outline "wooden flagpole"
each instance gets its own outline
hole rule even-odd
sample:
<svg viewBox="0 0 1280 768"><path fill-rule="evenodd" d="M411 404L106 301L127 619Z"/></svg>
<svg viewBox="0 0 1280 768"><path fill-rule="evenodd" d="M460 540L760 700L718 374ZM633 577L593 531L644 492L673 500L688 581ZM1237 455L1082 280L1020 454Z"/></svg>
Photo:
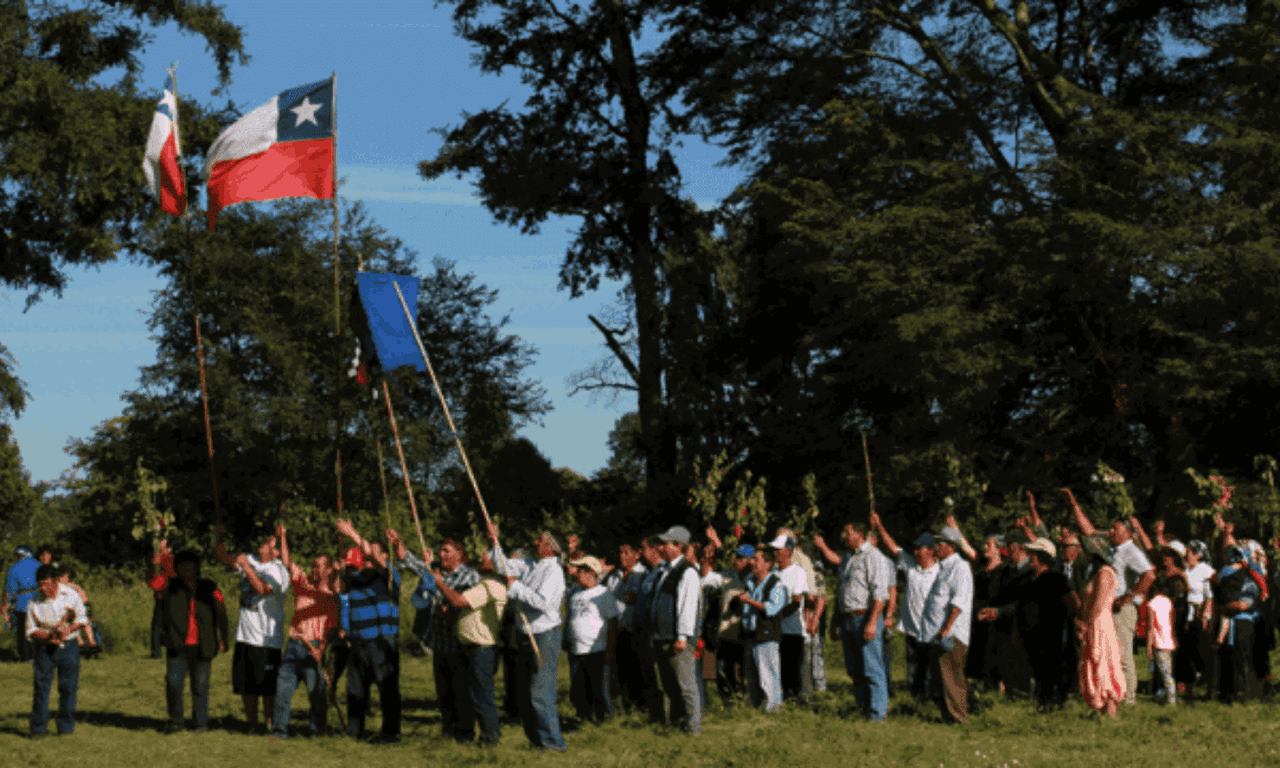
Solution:
<svg viewBox="0 0 1280 768"><path fill-rule="evenodd" d="M207 451L212 488L215 510L215 523L218 527L222 525L219 496L216 478L216 474L207 391L204 359L202 347L202 338L198 313L193 313L194 317L197 345L204 423L207 441Z"/></svg>
<svg viewBox="0 0 1280 768"><path fill-rule="evenodd" d="M382 387L392 427L404 479L409 499L413 519L422 549L426 549L425 539L423 535L416 507L416 502L412 490L410 476L407 470L407 465L398 431L397 421L392 406L387 384L384 378Z"/></svg>
<svg viewBox="0 0 1280 768"><path fill-rule="evenodd" d="M342 433L341 406L341 385L343 377L343 365L342 342L340 323L340 266L339 243L339 201L337 193L337 121L336 98L336 71L333 71L331 82L331 132L333 140L333 251L334 273L334 312L335 366L334 407L335 415L334 430L336 502L336 517L341 518L343 513L341 437Z"/></svg>
<svg viewBox="0 0 1280 768"><path fill-rule="evenodd" d="M486 524L491 526L492 522L475 477L457 431L433 368L420 337L414 316L409 309L398 284L393 277L392 282L403 310L408 320L418 347L425 363L448 424L454 437L456 446L480 506ZM522 611L516 611L521 619L523 627L531 642L540 668L543 662L541 654L527 617ZM504 563L504 572L510 573L505 565L505 556L502 556ZM497 547L501 556L501 546Z"/></svg>
<svg viewBox="0 0 1280 768"><path fill-rule="evenodd" d="M870 509L870 514L875 514L875 506L871 467L869 459L869 454L865 432L864 430L861 434L861 439L868 486L868 490Z"/></svg>

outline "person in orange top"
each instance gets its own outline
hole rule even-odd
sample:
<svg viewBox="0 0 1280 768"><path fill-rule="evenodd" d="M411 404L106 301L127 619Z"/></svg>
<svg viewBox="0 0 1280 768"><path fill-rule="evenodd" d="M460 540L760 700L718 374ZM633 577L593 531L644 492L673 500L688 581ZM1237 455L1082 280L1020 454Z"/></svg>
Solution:
<svg viewBox="0 0 1280 768"><path fill-rule="evenodd" d="M295 597L294 612L288 632L288 642L278 671L273 722L273 736L277 739L287 739L292 699L301 677L307 688L310 705L310 737L323 736L326 730L327 696L323 658L331 633L337 632L339 603L336 593L336 572L330 557L322 555L313 559L311 573L307 574L291 560L287 542L287 532L282 524L277 529L282 561L288 569Z"/></svg>
<svg viewBox="0 0 1280 768"><path fill-rule="evenodd" d="M162 623L161 640L166 650L166 693L169 722L166 732L175 733L183 730L183 679L190 676L196 732L207 731L210 672L213 659L217 653L226 651L229 635L229 627L223 595L212 580L200 578L200 564L196 554L188 549L172 557L173 571L163 569L166 553L158 549L151 559L147 584L156 592L162 608Z"/></svg>

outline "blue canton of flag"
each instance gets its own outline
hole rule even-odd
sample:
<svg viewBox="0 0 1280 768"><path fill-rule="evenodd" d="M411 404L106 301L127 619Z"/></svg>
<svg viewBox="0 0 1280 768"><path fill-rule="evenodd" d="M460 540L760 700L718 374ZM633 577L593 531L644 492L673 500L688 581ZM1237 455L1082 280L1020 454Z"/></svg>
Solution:
<svg viewBox="0 0 1280 768"><path fill-rule="evenodd" d="M278 98L279 119L277 125L277 141L309 140L330 138L332 134L333 116L333 80L327 79L291 89L280 94Z"/></svg>

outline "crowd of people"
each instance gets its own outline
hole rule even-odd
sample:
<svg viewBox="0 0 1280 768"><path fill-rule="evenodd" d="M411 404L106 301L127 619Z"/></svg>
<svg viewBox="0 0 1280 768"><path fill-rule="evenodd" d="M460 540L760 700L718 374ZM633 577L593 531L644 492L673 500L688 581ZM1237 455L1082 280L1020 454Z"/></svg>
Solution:
<svg viewBox="0 0 1280 768"><path fill-rule="evenodd" d="M501 548L496 527L487 526L492 548L469 561L462 545L450 539L415 554L394 530L385 530L385 543L367 540L345 519L336 528L351 543L338 560L321 553L306 570L293 560L283 524L262 539L253 553L231 555L217 535L216 558L240 575L239 613L233 643L224 596L193 551L172 552L160 541L149 563L147 583L154 592L153 637L165 660L168 731L187 728L184 694L190 688L194 730L208 730L211 660L232 647L232 688L242 699L246 729L279 738L326 735L332 708L348 736L387 744L401 736L400 589L404 572L415 575L413 634L429 649L443 737L492 749L501 738L501 713L518 719L530 745L542 751L566 751L565 731L608 721L619 708L698 735L712 693L727 706L750 704L768 713L826 690L826 638L839 642L861 716L882 723L889 715L892 633L904 635L907 689L917 700L936 703L944 722L964 723L977 688L987 688L1048 713L1076 694L1090 707L1113 717L1139 696L1134 640L1144 641L1152 671L1151 695L1169 706L1202 698L1227 702L1255 699L1270 676L1272 586L1264 548L1218 518L1219 568L1204 541L1172 539L1158 522L1152 540L1136 518L1114 521L1101 533L1066 489L1076 525L1050 533L1034 507L1008 531L985 536L979 553L949 516L944 527L900 545L876 514L844 525L836 548L818 534L803 542L787 528L759 545L740 543L729 553L712 527L698 543L683 525L620 544L615 552L593 555L547 531L534 538L531 557ZM80 652L95 643L84 595L48 552L21 549L5 583L5 608L19 637L19 655L35 664L32 734L46 733L52 680L58 675L58 733L73 731ZM557 673L561 651L568 655L570 701L577 717L565 720L557 713ZM308 689L309 721L290 730L292 701L299 684ZM382 717L378 734L366 728L372 688L377 686ZM335 691L346 674L345 714ZM496 698L498 673L504 675L504 700ZM288 594L293 593L292 619L285 621ZM827 573L835 582L828 607Z"/></svg>

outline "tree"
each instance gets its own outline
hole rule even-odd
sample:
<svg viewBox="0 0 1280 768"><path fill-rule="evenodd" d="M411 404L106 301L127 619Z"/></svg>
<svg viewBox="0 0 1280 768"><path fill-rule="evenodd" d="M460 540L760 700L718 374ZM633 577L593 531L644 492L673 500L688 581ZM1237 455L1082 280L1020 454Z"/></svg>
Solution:
<svg viewBox="0 0 1280 768"><path fill-rule="evenodd" d="M423 178L476 173L480 199L498 220L532 233L551 216L573 216L582 222L561 266L561 284L575 297L597 286L601 275L626 282L625 297L634 304L637 356L627 363L636 387L648 490L669 516L680 515L676 436L665 416L663 377L667 371L662 352L662 253L700 225L695 206L681 197L679 172L670 149L675 137L665 122L670 97L634 45L642 30L659 20L659 4L643 0L600 0L585 7L523 0L511 3L457 0L454 13L455 31L479 48L476 59L482 71L496 73L513 66L533 93L519 114L500 106L464 116L464 124L444 131L445 144L436 157L419 165ZM490 10L498 12L495 20L480 20Z"/></svg>
<svg viewBox="0 0 1280 768"><path fill-rule="evenodd" d="M158 210L148 202L140 158L157 96L137 90L138 54L151 39L143 28L168 23L205 38L217 64L222 85L229 83L231 62L247 63L239 28L227 21L220 6L201 2L141 0L97 1L72 5L7 1L0 8L0 103L0 227L0 285L30 292L28 303L47 291L61 295L68 266L104 264L135 247L144 223ZM18 414L26 403L11 360L0 347L0 409ZM205 111L183 102L184 139L199 138L211 122Z"/></svg>
<svg viewBox="0 0 1280 768"><path fill-rule="evenodd" d="M971 455L994 500L1016 488L1086 478L1100 459L1133 477L1171 477L1193 463L1244 467L1273 440L1280 425L1268 405L1280 391L1272 310L1280 280L1273 159L1280 147L1271 70L1280 50L1275 3L1228 3L1208 15L1176 0L1142 4L1098 2L1032 5L933 0L908 6L864 0L853 3L680 3L654 61L686 108L670 124L724 145L752 172L752 184L725 207L726 234L740 271L736 329L721 335L727 359L741 365L751 386L740 417L751 437L746 462L798 478L813 459L845 467L856 461L856 432L868 428L884 474L905 504L919 490L934 511L941 491L924 470L948 454ZM838 488L842 468L820 484Z"/></svg>
<svg viewBox="0 0 1280 768"><path fill-rule="evenodd" d="M138 459L167 484L166 502L184 531L203 531L214 521L192 318L200 314L221 510L234 537L243 540L282 514L313 519L312 510L335 509L334 450L342 449L344 514L381 516L383 501L376 442L381 442L391 496L404 498L384 400L346 375L356 344L349 332L333 337L332 239L329 202L291 200L265 207L247 206L226 212L215 235L181 221L158 227L142 246L170 281L157 297L150 325L158 340L157 363L142 370L141 389L127 394L125 414L119 424L76 443L72 449L90 481L77 493L84 504L102 512L95 524L103 535L128 535L134 519L126 508ZM484 433L495 417L519 425L547 410L540 387L522 378L534 352L483 313L496 294L441 259L420 282L417 323L464 437ZM428 378L404 367L388 377L411 478L424 509L455 461L453 441ZM339 249L345 297L353 294L358 252L370 270L412 274L415 255L353 205L345 208ZM467 407L472 385L483 380L490 410ZM341 356L341 376L335 376L335 355ZM342 427L335 437L335 403Z"/></svg>

